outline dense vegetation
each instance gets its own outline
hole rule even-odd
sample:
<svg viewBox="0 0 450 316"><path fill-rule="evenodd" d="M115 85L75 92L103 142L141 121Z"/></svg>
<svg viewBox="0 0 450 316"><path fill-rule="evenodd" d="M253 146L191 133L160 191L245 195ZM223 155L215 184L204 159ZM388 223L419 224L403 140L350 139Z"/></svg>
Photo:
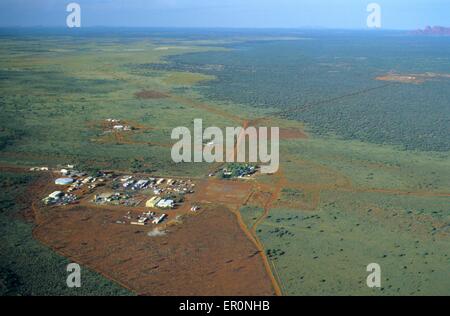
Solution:
<svg viewBox="0 0 450 316"><path fill-rule="evenodd" d="M334 36L315 34L308 39L293 41L252 42L231 46L232 51L187 54L169 57L169 64L142 65L155 70L178 70L204 73L219 78L200 88L204 95L211 98L262 107L276 108L281 116L306 121L314 132L320 134L334 134L350 139L398 145L406 149L416 149L428 151L448 151L450 147L450 79L437 79L421 84L411 84L377 81L375 77L392 72L403 74L419 74L427 72L450 73L450 38L425 38L386 33L382 36L365 33L345 33Z"/></svg>

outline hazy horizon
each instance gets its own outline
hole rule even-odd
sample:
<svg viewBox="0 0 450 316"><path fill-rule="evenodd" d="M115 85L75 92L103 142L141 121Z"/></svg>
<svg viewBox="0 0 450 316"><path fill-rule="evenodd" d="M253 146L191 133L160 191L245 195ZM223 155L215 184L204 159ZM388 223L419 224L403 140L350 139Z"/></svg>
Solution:
<svg viewBox="0 0 450 316"><path fill-rule="evenodd" d="M450 2L443 0L380 0L376 1L366 0L348 0L344 3L337 3L331 0L245 0L149 0L81 0L75 1L53 0L1 0L0 5L0 27L65 27L67 14L66 5L73 2L79 3L81 7L82 27L173 28L208 28L249 29L367 29L366 20L369 14L366 10L368 3L375 2L381 5L382 13L382 29L391 30L408 30L422 28L428 25L448 26L448 12L450 12Z"/></svg>

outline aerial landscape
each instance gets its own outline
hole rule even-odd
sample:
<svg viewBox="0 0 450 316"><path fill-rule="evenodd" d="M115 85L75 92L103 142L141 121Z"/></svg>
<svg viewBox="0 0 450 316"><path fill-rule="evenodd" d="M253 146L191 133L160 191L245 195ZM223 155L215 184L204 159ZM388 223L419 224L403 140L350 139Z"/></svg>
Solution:
<svg viewBox="0 0 450 316"><path fill-rule="evenodd" d="M82 295L106 296L199 296L450 295L450 38L445 27L425 27L408 30L391 30L203 28L89 27L77 29L1 27L0 32L0 296ZM251 161L179 162L173 161L174 129L181 127L192 129L199 118L205 127L279 128L279 168L274 173L263 173L263 164ZM70 262L82 266L82 287L68 287L66 281ZM367 286L368 266L374 262L382 268L380 287ZM193 153L218 145L211 138L194 147ZM246 136L233 137L233 157Z"/></svg>

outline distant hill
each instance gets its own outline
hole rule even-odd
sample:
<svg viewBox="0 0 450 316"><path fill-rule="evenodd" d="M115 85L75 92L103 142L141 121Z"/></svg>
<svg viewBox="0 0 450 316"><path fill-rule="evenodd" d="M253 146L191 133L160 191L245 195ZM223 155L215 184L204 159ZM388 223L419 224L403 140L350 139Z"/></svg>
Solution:
<svg viewBox="0 0 450 316"><path fill-rule="evenodd" d="M445 35L450 36L450 29L449 27L437 26L428 26L424 29L415 30L413 33L419 35Z"/></svg>

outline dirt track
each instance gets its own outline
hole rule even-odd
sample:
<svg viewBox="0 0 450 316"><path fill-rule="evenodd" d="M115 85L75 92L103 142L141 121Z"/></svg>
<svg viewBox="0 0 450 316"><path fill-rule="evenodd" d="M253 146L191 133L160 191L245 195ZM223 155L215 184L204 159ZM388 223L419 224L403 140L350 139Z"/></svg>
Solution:
<svg viewBox="0 0 450 316"><path fill-rule="evenodd" d="M263 245L256 234L257 228L267 217L271 209L279 201L282 188L295 188L309 191L314 194L310 205L303 208L314 210L319 206L321 190L333 190L349 192L370 192L397 195L432 196L450 196L448 193L425 192L412 192L396 190L354 188L350 179L334 170L330 170L322 165L304 161L303 163L311 166L325 173L331 173L338 179L333 183L322 184L310 183L290 183L281 170L275 176L274 185L263 185L257 181L249 182L223 181L207 178L199 189L198 201L207 202L208 208L198 216L186 218L181 226L170 227L170 234L158 237L150 237L146 235L150 228L146 228L114 224L115 220L120 219L120 210L104 209L82 206L71 208L53 209L48 213L35 207L35 218L39 224L34 233L37 238L63 255L75 261L86 265L139 294L150 295L282 295L285 290L278 276L274 262L267 258ZM246 226L239 211L255 191L261 193L259 204L263 207L264 212L250 228ZM191 106L215 113L241 124L245 128L265 118L249 121L201 103L179 98L177 100ZM283 139L308 138L302 129L284 129L279 136ZM116 141L121 142L127 141L123 136L113 135ZM238 145L243 139L243 135L238 135L233 156ZM221 167L221 163L214 165L214 171Z"/></svg>

